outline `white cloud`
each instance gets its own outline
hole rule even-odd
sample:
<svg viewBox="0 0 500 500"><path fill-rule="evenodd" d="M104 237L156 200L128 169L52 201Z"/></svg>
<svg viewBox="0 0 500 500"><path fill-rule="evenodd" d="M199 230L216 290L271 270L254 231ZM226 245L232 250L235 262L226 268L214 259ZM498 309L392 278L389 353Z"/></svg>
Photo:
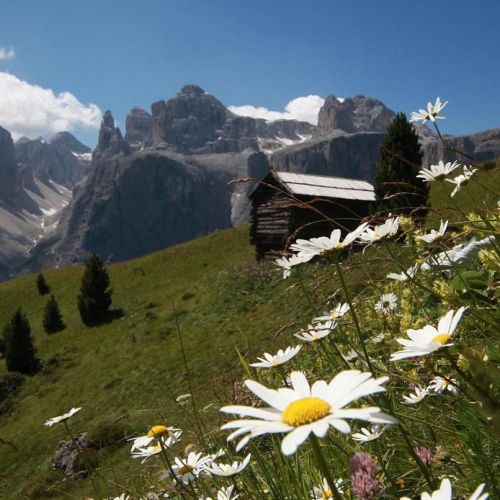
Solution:
<svg viewBox="0 0 500 500"><path fill-rule="evenodd" d="M233 106L229 106L229 110L238 115L248 116L255 118L262 118L271 121L282 119L294 119L311 123L316 125L318 121L318 113L324 102L323 98L317 95L307 95L309 96L298 97L288 102L283 111L273 111L263 107L256 107L252 105Z"/></svg>
<svg viewBox="0 0 500 500"><path fill-rule="evenodd" d="M94 104L84 105L72 94L68 92L63 92L56 94L50 89L43 88L22 80L10 73L0 72L0 125L10 131L15 139L21 136L35 138L41 135L50 135L62 131L69 131L82 128L97 129L100 125L102 114L100 109Z"/></svg>
<svg viewBox="0 0 500 500"><path fill-rule="evenodd" d="M6 48L8 47L0 47L0 60L7 60L14 59L15 57L15 52L13 48L12 47Z"/></svg>

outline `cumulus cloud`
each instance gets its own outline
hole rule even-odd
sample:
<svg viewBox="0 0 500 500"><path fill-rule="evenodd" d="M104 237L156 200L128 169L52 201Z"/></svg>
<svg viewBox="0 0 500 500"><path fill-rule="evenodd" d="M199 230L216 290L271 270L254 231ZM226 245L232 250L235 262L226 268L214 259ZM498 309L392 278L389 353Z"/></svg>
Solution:
<svg viewBox="0 0 500 500"><path fill-rule="evenodd" d="M12 47L6 48L8 47L0 47L0 60L7 60L14 59L15 57L15 52L13 48Z"/></svg>
<svg viewBox="0 0 500 500"><path fill-rule="evenodd" d="M229 110L238 115L245 116L249 116L255 118L260 118L271 121L282 119L294 119L307 122L316 125L318 121L318 113L324 102L323 98L317 95L309 95L296 98L288 102L283 111L274 111L264 107L256 107L252 105L233 106L229 106Z"/></svg>
<svg viewBox="0 0 500 500"><path fill-rule="evenodd" d="M85 128L90 129L97 129L100 125L102 114L100 109L94 104L83 105L72 93L64 92L56 94L50 89L44 88L22 80L10 73L0 72L0 125L10 131L15 139L21 136L35 138L41 135L51 135L58 132Z"/></svg>

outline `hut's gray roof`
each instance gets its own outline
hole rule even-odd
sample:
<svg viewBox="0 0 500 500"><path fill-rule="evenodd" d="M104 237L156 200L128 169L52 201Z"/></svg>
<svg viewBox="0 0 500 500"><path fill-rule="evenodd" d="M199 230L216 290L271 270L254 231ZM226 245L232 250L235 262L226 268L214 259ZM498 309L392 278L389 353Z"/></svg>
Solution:
<svg viewBox="0 0 500 500"><path fill-rule="evenodd" d="M287 172L273 171L272 175L294 195L302 195L329 198L371 201L375 200L374 188L369 182L365 181L345 178L316 175L302 174Z"/></svg>

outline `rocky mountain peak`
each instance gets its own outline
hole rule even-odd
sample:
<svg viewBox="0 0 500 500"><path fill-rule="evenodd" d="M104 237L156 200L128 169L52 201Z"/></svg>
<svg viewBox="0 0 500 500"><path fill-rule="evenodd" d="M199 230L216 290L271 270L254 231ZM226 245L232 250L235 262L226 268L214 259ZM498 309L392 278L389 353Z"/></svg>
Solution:
<svg viewBox="0 0 500 500"><path fill-rule="evenodd" d="M224 125L228 116L228 112L223 104L214 97L195 85L185 85L175 97L166 101L162 100L152 104L153 126L153 143L158 144L163 142L171 145L178 151L182 153L189 153L204 146L207 142L214 141L218 138L220 131Z"/></svg>
<svg viewBox="0 0 500 500"><path fill-rule="evenodd" d="M188 84L188 85L183 86L178 94L179 95L183 95L193 97L198 97L206 93L202 88L196 85L192 84Z"/></svg>
<svg viewBox="0 0 500 500"><path fill-rule="evenodd" d="M49 186L52 182L70 189L86 175L90 166L91 158L91 150L78 141L71 133L63 132L54 136L49 143L42 138L16 142L15 147L18 169L21 176L23 186L35 192L35 178Z"/></svg>
<svg viewBox="0 0 500 500"><path fill-rule="evenodd" d="M58 133L51 138L49 142L59 148L63 148L73 153L80 154L80 155L85 154L91 153L91 149L80 142L75 136L68 132L64 131Z"/></svg>
<svg viewBox="0 0 500 500"><path fill-rule="evenodd" d="M324 104L320 110L318 120L318 128L315 134L315 137L325 136L336 131L341 131L349 133L362 132L385 132L395 113L384 105L384 103L376 99L359 95L352 98L347 98L341 101L333 95L329 95L325 100Z"/></svg>
<svg viewBox="0 0 500 500"><path fill-rule="evenodd" d="M98 143L93 153L93 159L102 158L107 158L121 154L130 154L130 147L124 140L119 128L115 126L114 120L111 111L107 110L104 114L99 133Z"/></svg>

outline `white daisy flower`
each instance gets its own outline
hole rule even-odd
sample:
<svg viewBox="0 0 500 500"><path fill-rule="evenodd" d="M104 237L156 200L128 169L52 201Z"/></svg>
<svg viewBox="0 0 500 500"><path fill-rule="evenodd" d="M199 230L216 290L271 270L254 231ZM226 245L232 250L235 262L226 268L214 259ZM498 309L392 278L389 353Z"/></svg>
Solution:
<svg viewBox="0 0 500 500"><path fill-rule="evenodd" d="M221 408L222 412L251 418L228 422L221 427L222 430L233 429L227 440L232 440L238 437L244 436L235 449L240 450L250 438L270 433L287 433L280 446L284 455L292 455L308 437L311 432L321 438L326 435L330 426L343 433L348 433L352 430L345 419L358 419L374 423L391 424L398 423L395 418L382 412L379 407L345 408L348 404L362 397L386 391L381 385L388 381L388 377L373 378L372 373L363 373L357 370L346 370L334 377L330 382L316 381L311 388L304 373L296 371L291 373L292 388L269 389L255 381L248 380L244 383L251 391L270 406L265 408L259 408L243 406L228 406Z"/></svg>
<svg viewBox="0 0 500 500"><path fill-rule="evenodd" d="M217 500L235 500L240 496L239 494L233 495L234 485L229 486L221 488L217 493ZM202 497L202 499L200 500L214 500L210 497Z"/></svg>
<svg viewBox="0 0 500 500"><path fill-rule="evenodd" d="M179 429L162 425L155 425L150 428L146 435L141 436L134 438L128 440L134 442L130 451L134 451L135 449L144 448L150 445L154 440L162 437L166 435L171 436L177 433L180 438L182 431Z"/></svg>
<svg viewBox="0 0 500 500"><path fill-rule="evenodd" d="M81 410L81 406L77 408L71 408L70 411L60 416L58 416L51 418L44 423L45 426L50 427L54 425L67 420L70 418L79 411Z"/></svg>
<svg viewBox="0 0 500 500"><path fill-rule="evenodd" d="M434 392L439 393L443 393L446 389L453 394L458 394L459 390L459 384L456 379L448 378L448 379L438 376L437 376L428 384L428 389Z"/></svg>
<svg viewBox="0 0 500 500"><path fill-rule="evenodd" d="M454 246L454 247L446 251L441 252L428 258L427 261L422 264L421 269L425 271L431 270L433 268L438 267L452 267L456 264L462 263L476 254L479 250L495 241L495 236L493 235L478 241L474 240Z"/></svg>
<svg viewBox="0 0 500 500"><path fill-rule="evenodd" d="M324 323L318 323L315 325L308 325L308 329L304 330L299 333L294 334L294 336L304 341L309 342L314 342L319 340L329 335L336 325L337 324L331 321L328 321Z"/></svg>
<svg viewBox="0 0 500 500"><path fill-rule="evenodd" d="M397 232L399 228L399 217L392 217L387 219L384 223L373 227L374 228L367 227L364 232L360 235L359 239L361 242L370 244L374 242L378 241L384 238L394 236Z"/></svg>
<svg viewBox="0 0 500 500"><path fill-rule="evenodd" d="M327 321L332 322L336 322L342 318L350 309L349 304L345 303L339 303L335 308L328 312L325 312L324 315L313 319L313 322L323 322Z"/></svg>
<svg viewBox="0 0 500 500"><path fill-rule="evenodd" d="M379 438L386 428L385 426L375 425L371 427L370 431L369 429L362 427L359 433L353 433L352 436L353 439L359 442L369 442Z"/></svg>
<svg viewBox="0 0 500 500"><path fill-rule="evenodd" d="M439 97L437 97L435 103L428 102L427 106L427 110L423 109L419 109L418 112L412 112L410 122L418 121L422 121L422 125L427 121L435 122L438 119L445 119L445 116L439 116L439 114L446 105L447 105L448 101L442 103Z"/></svg>
<svg viewBox="0 0 500 500"><path fill-rule="evenodd" d="M372 342L376 344L382 342L385 338L384 334L382 333L380 333L370 339Z"/></svg>
<svg viewBox="0 0 500 500"><path fill-rule="evenodd" d="M388 314L396 310L398 306L397 304L398 298L395 294L391 293L383 294L380 298L380 300L376 303L374 307L377 312L385 314Z"/></svg>
<svg viewBox="0 0 500 500"><path fill-rule="evenodd" d="M412 279L415 277L420 267L417 263L415 265L407 269L406 272L398 273L388 273L386 277L397 281L405 281L411 278Z"/></svg>
<svg viewBox="0 0 500 500"><path fill-rule="evenodd" d="M232 476L239 473L245 469L249 462L252 454L248 454L245 458L241 463L235 461L231 464L212 463L207 467L207 471L214 475L219 476Z"/></svg>
<svg viewBox="0 0 500 500"><path fill-rule="evenodd" d="M444 221L444 222L441 220L439 229L436 231L435 229L431 229L430 233L421 236L417 236L416 239L419 240L423 241L430 244L439 239L442 238L446 231L448 225L448 221Z"/></svg>
<svg viewBox="0 0 500 500"><path fill-rule="evenodd" d="M215 460L225 455L226 452L221 448L215 453L207 455L209 456L213 459L211 460Z"/></svg>
<svg viewBox="0 0 500 500"><path fill-rule="evenodd" d="M460 190L462 186L466 184L477 170L471 167L463 166L463 174L459 175L453 179L445 179L446 181L455 185L455 187L451 193L450 197L454 197Z"/></svg>
<svg viewBox="0 0 500 500"><path fill-rule="evenodd" d="M333 494L327 481L324 477L321 486L317 487L314 487L311 493L311 498L314 500L333 500ZM335 486L337 491L342 494L343 492L342 486L343 482L342 478L335 481Z"/></svg>
<svg viewBox="0 0 500 500"><path fill-rule="evenodd" d="M275 260L274 264L283 269L283 279L287 279L291 275L291 271L292 267L297 265L303 263L302 259L297 255L295 254L290 257L282 257Z"/></svg>
<svg viewBox="0 0 500 500"><path fill-rule="evenodd" d="M431 165L430 168L424 168L420 170L416 177L423 179L424 182L430 182L442 179L456 169L460 167L460 163L456 161L452 162L448 162L445 164L441 159L437 165Z"/></svg>
<svg viewBox="0 0 500 500"><path fill-rule="evenodd" d="M442 481L438 490L436 490L430 494L426 492L421 494L421 500L452 500L452 486L450 480L445 477ZM479 485L473 493L468 500L485 500L489 497L489 493L482 493L484 489L485 485L484 483ZM404 497L400 500L412 500L408 497Z"/></svg>
<svg viewBox="0 0 500 500"><path fill-rule="evenodd" d="M181 437L182 431L174 432L166 438L164 437L156 438L155 444L143 447L135 448L133 447L131 450L132 455L131 455L133 459L142 459L141 462L143 463L149 458L153 456L161 453L163 448L169 448L179 441Z"/></svg>
<svg viewBox="0 0 500 500"><path fill-rule="evenodd" d="M456 312L451 310L439 320L437 328L428 324L423 328L417 330L411 329L407 330L409 339L398 338L397 342L404 346L404 349L391 355L391 361L395 361L410 357L423 356L431 353L445 346L454 345L449 343L459 323L463 313L468 307L461 307Z"/></svg>
<svg viewBox="0 0 500 500"><path fill-rule="evenodd" d="M250 366L254 367L263 368L272 368L287 362L291 359L298 354L302 346L298 345L294 347L289 346L284 350L281 349L274 355L268 353L264 353L263 357L257 357L260 361L255 363L251 363Z"/></svg>
<svg viewBox="0 0 500 500"><path fill-rule="evenodd" d="M428 394L428 390L429 389L418 386L415 389L414 393L410 393L409 396L403 395L403 403L408 404L416 404L422 401Z"/></svg>
<svg viewBox="0 0 500 500"><path fill-rule="evenodd" d="M310 261L313 257L327 253L336 250L342 250L357 239L365 229L367 224L363 223L356 229L346 235L343 241L341 241L341 236L342 234L340 229L334 229L329 237L324 236L322 237L312 238L308 240L302 239L298 239L295 243L290 246L290 249L297 253L298 257L304 262Z"/></svg>
<svg viewBox="0 0 500 500"><path fill-rule="evenodd" d="M181 459L176 456L172 465L172 470L175 476L175 481L180 481L185 485L194 480L202 474L207 473L208 475L207 466L211 463L212 459L210 456L203 456L201 452L190 452L185 459Z"/></svg>

